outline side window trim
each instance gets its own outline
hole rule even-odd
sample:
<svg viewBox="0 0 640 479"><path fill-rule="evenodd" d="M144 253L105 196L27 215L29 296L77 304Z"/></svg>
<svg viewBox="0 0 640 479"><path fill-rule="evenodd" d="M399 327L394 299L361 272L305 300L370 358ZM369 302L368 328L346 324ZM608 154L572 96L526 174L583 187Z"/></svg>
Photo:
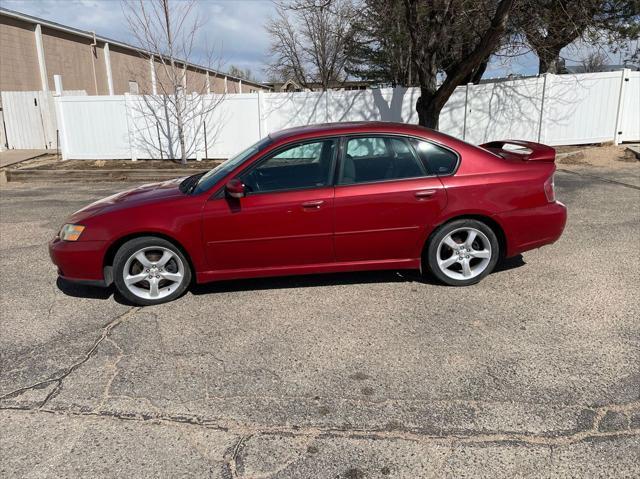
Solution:
<svg viewBox="0 0 640 479"><path fill-rule="evenodd" d="M341 137L337 136L329 136L327 137L320 137L294 141L283 145L267 153L242 170L233 177L238 178L249 174L255 169L265 162L286 150L307 144L332 141L338 146ZM335 186L334 180L339 148L335 148L332 157L327 180L329 182L324 186L315 186L283 189L267 191L248 191L246 195L248 196L306 190L314 189L327 188Z"/></svg>
<svg viewBox="0 0 640 479"><path fill-rule="evenodd" d="M425 165L425 164L421 159L418 152L415 147L412 140L411 142L410 140L415 138L407 138L408 140L409 147L411 150L414 156L418 161L422 169L428 177L435 176L439 176L431 172L431 169L429 164ZM419 140L415 139L417 141L421 141Z"/></svg>
<svg viewBox="0 0 640 479"><path fill-rule="evenodd" d="M418 178L431 176L429 172L426 168L415 150L412 145L409 137L396 137L402 139L405 143L409 151L417 165L419 169L422 173ZM391 149L395 150L390 141L389 141ZM393 137L389 137L387 139L389 140Z"/></svg>
<svg viewBox="0 0 640 479"><path fill-rule="evenodd" d="M336 150L336 162L334 170L332 186L339 186L339 181L342 176L343 172L343 167L344 163L343 159L346 152L346 148L347 136L341 136L337 139L338 143L338 147Z"/></svg>

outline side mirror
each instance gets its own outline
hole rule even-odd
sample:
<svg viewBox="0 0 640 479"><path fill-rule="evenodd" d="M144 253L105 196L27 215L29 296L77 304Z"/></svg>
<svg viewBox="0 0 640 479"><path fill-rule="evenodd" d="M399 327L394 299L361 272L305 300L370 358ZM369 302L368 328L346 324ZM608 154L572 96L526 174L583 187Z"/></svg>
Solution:
<svg viewBox="0 0 640 479"><path fill-rule="evenodd" d="M246 189L244 185L239 179L235 178L228 181L225 187L226 194L232 198L238 199L243 198L246 194Z"/></svg>

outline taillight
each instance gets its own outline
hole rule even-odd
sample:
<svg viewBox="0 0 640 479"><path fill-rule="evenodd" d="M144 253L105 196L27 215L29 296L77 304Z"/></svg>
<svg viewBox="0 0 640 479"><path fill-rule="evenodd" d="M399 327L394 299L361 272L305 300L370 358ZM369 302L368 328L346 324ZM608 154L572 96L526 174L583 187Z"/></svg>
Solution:
<svg viewBox="0 0 640 479"><path fill-rule="evenodd" d="M545 181L544 185L544 189L546 197L549 203L550 202L554 202L555 200L554 174L552 175Z"/></svg>

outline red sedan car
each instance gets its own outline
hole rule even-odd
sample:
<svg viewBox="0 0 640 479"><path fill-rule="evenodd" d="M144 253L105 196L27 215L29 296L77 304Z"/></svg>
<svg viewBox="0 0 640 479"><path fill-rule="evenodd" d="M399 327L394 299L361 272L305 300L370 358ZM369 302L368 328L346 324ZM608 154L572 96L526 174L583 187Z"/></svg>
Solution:
<svg viewBox="0 0 640 479"><path fill-rule="evenodd" d="M535 143L517 141L493 142L479 147L416 125L365 122L317 125L276 132L205 174L138 187L98 201L74 213L49 245L51 257L63 279L107 287L113 282L122 295L136 304L152 305L178 298L194 280L199 283L237 278L380 269L429 269L441 282L459 287L476 283L491 272L499 260L558 240L565 226L566 207L555 200L553 180L555 149Z"/></svg>

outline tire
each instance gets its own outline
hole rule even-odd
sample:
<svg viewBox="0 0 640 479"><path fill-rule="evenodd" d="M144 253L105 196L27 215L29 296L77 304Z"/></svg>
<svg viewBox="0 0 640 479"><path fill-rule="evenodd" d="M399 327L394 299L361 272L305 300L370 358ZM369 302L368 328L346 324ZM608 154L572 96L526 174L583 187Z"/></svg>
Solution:
<svg viewBox="0 0 640 479"><path fill-rule="evenodd" d="M493 271L500 257L500 246L495 232L486 224L480 221L471 219L461 219L449 222L439 227L430 238L426 251L426 262L429 269L438 280L450 286L465 286L476 284Z"/></svg>
<svg viewBox="0 0 640 479"><path fill-rule="evenodd" d="M142 306L155 305L171 301L181 296L191 283L192 274L189 262L179 248L170 242L159 237L139 237L128 241L119 248L114 258L113 266L114 282L117 289L122 296L132 303Z"/></svg>

